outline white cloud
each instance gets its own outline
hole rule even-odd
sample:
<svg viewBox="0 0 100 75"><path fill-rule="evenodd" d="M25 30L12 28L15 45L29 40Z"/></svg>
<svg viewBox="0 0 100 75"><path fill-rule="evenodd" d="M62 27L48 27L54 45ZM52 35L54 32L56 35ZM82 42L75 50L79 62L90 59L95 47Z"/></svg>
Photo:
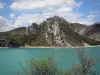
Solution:
<svg viewBox="0 0 100 75"><path fill-rule="evenodd" d="M10 30L14 28L8 20L1 16L0 17L0 32L2 32Z"/></svg>
<svg viewBox="0 0 100 75"><path fill-rule="evenodd" d="M33 23L38 23L38 24L42 22L47 18L50 17L55 16L55 13L57 17L59 15L61 17L65 18L67 21L75 23L77 22L78 23L85 24L89 25L93 23L92 20L93 19L87 19L89 18L84 19L80 19L82 18L80 17L84 15L80 13L75 13L71 10L67 11L64 11L64 9L60 10L56 9L58 10L55 10L55 12L50 11L52 12L50 12L46 11L48 12L43 12L42 14L40 13L39 13L35 14L37 13L33 14L28 14L24 13L17 17L17 18L14 25L17 27L21 27L31 25Z"/></svg>
<svg viewBox="0 0 100 75"><path fill-rule="evenodd" d="M94 11L90 13L87 18L88 18L89 21L93 21L97 18L100 19L100 11ZM98 19L98 21L99 21L99 20Z"/></svg>
<svg viewBox="0 0 100 75"><path fill-rule="evenodd" d="M22 14L18 17L17 18L14 25L17 27L21 27L29 25L31 25L33 22L38 23L42 22L45 18L43 15L39 14L26 14L24 13Z"/></svg>
<svg viewBox="0 0 100 75"><path fill-rule="evenodd" d="M96 17L100 17L100 11L94 11L92 12L91 12L89 17L91 16L94 17L92 16Z"/></svg>
<svg viewBox="0 0 100 75"><path fill-rule="evenodd" d="M79 8L80 6L83 2L77 2L74 0L27 0L29 1L25 0L19 0L14 2L13 2L10 7L12 9L18 11L22 11L23 13L19 16L17 17L14 25L17 27L28 25L30 25L34 22L39 23L46 19L46 18L57 15L58 16L64 17L65 18L69 20L67 21L73 21L71 20L76 19L77 16L76 13L73 12L74 7L75 8ZM32 14L32 11L36 11L41 12L43 13L37 13L37 12ZM29 11L28 13L24 13L27 11Z"/></svg>
<svg viewBox="0 0 100 75"><path fill-rule="evenodd" d="M44 20L49 17L56 16L54 15L59 16L65 18L67 21L72 22L76 22L89 25L93 23L93 21L94 17L89 14L89 16L87 18L83 19L82 20L82 16L83 16L85 15L78 11L79 7L84 3L82 2L78 2L75 0L27 0L29 1L25 0L18 0L14 2L13 2L10 7L12 9L17 11L21 11L22 12L17 18L16 16L15 24L14 22L15 27L20 27L28 25L31 25L33 22L40 23ZM76 10L76 11L74 10L75 8ZM33 12L35 13L32 13Z"/></svg>
<svg viewBox="0 0 100 75"><path fill-rule="evenodd" d="M88 20L93 20L96 16L92 14L89 14L88 16Z"/></svg>
<svg viewBox="0 0 100 75"><path fill-rule="evenodd" d="M4 3L0 3L0 8L4 8Z"/></svg>
<svg viewBox="0 0 100 75"><path fill-rule="evenodd" d="M22 27L27 25L31 25L34 21L34 23L38 23L38 24L42 22L47 18L53 16L57 15L61 16L58 14L62 14L67 13L65 14L72 12L73 10L73 9L69 7L65 8L66 7L61 7L57 9L52 8L54 9L51 8L50 10L52 11L47 10L43 10L43 12L42 13L38 13L30 14L23 13L19 16L17 17L14 25L17 27ZM55 13L54 11L55 9Z"/></svg>
<svg viewBox="0 0 100 75"><path fill-rule="evenodd" d="M11 18L9 19L15 19L16 17L17 16L13 13L11 13L9 17Z"/></svg>
<svg viewBox="0 0 100 75"><path fill-rule="evenodd" d="M48 7L48 8L53 6L57 6L64 5L74 7L81 7L79 6L83 3L81 2L79 2L79 3L74 0L27 0L29 1L25 0L20 0L13 2L10 7L11 8L15 10L21 11L24 10L36 10L40 9L38 10L46 8Z"/></svg>
<svg viewBox="0 0 100 75"><path fill-rule="evenodd" d="M65 18L67 21L75 23L73 22L75 22L89 25L93 23L94 18L99 15L100 15L99 12L92 12L86 17L88 18L83 19L82 17L85 15L80 12L79 11L79 7L84 3L82 2L76 2L76 0L27 0L29 1L25 0L14 0L16 1L12 3L10 7L12 10L21 11L21 14L18 16L17 17L15 13L11 13L9 16L10 20L8 20L5 18L1 16L0 17L0 32L3 31L7 31L17 27L21 27L30 25L34 22L39 24L40 23L46 19L46 18L54 16L59 16ZM4 8L4 4L3 3L3 7L1 3L0 4L0 8Z"/></svg>
<svg viewBox="0 0 100 75"><path fill-rule="evenodd" d="M85 15L81 14L83 13L78 12L74 12L74 9L71 7L62 6L58 8L50 8L45 10L44 9L42 13L35 13L31 14L27 13L23 13L19 16L17 18L14 25L17 27L23 27L21 26L31 25L34 21L36 23L40 23L44 20L49 17L56 16L54 15L59 16L65 18L67 21L75 23L75 22L89 25L93 23L92 19L93 21L93 18L89 18L89 17L85 19L80 18Z"/></svg>

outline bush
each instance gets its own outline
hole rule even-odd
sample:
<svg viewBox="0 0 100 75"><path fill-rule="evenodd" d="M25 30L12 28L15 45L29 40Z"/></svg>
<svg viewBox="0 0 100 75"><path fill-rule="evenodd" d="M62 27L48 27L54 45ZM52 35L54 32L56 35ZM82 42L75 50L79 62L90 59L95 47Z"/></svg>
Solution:
<svg viewBox="0 0 100 75"><path fill-rule="evenodd" d="M62 75L61 72L61 71L58 67L58 66L53 60L51 57L46 58L48 59L43 60L39 60L31 59L29 62L29 70L25 71L27 70L23 69L25 73L25 75ZM21 64L22 68L23 68L23 67Z"/></svg>

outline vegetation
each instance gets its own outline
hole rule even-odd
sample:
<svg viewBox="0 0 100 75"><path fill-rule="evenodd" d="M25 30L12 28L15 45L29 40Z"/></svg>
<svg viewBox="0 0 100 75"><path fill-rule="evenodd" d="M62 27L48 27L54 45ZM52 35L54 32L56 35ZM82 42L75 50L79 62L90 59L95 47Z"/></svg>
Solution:
<svg viewBox="0 0 100 75"><path fill-rule="evenodd" d="M9 42L8 45L8 46L13 47L17 47L21 45L21 44L20 40L16 40L12 38Z"/></svg>
<svg viewBox="0 0 100 75"><path fill-rule="evenodd" d="M39 60L31 59L29 62L29 70L27 70L24 68L23 67L21 63L20 61L20 64L21 66L24 71L25 75L62 75L60 69L58 67L58 63L57 65L51 57L46 58L48 59L43 60Z"/></svg>
<svg viewBox="0 0 100 75"><path fill-rule="evenodd" d="M20 40L24 46L26 44L31 45L32 43L32 41L36 39L38 34L33 34L35 35L31 34L27 34L29 35L24 35L24 36L20 38Z"/></svg>

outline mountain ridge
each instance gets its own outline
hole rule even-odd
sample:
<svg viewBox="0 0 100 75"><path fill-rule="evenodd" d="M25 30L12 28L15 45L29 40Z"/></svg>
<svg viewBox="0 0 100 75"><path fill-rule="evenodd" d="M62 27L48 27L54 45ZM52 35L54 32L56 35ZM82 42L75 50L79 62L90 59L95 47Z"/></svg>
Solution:
<svg viewBox="0 0 100 75"><path fill-rule="evenodd" d="M68 22L64 19L61 17L55 16L53 17L47 18L47 19L38 25L39 24L33 23L31 26L25 27L16 28L16 29L6 32L5 31L6 35L5 33L6 38L5 38L7 41L8 42L4 44L7 44L3 46L7 46L7 45L12 47L15 46L23 46L27 45L32 46L44 46L48 47L52 46L57 47L71 47L80 46L84 46L84 43L86 43L90 45L99 45L100 43L100 42L93 39L87 37L82 34L84 33L77 33L81 31L79 30L82 30L82 28L87 28L87 26L83 25L81 26L83 27L80 27L78 26L82 24L74 23L70 23ZM3 43L1 42L0 42L1 45ZM78 27L73 26L75 25ZM0 35L2 34L1 32Z"/></svg>

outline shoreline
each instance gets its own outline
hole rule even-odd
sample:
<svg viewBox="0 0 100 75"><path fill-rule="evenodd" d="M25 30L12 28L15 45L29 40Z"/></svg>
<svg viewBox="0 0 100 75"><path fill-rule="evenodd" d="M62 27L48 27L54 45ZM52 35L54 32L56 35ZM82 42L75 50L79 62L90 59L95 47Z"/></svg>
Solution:
<svg viewBox="0 0 100 75"><path fill-rule="evenodd" d="M100 47L100 45L96 45L94 46L83 46L71 47L52 47L54 46L49 47L39 46L32 46L20 47L0 47L1 48L82 48L95 47Z"/></svg>
<svg viewBox="0 0 100 75"><path fill-rule="evenodd" d="M19 47L22 48L82 48L95 47L100 47L100 45L97 45L93 46L83 46L71 47L45 47L41 46L39 47L35 46L37 47L33 46L35 47L30 46L24 47Z"/></svg>

